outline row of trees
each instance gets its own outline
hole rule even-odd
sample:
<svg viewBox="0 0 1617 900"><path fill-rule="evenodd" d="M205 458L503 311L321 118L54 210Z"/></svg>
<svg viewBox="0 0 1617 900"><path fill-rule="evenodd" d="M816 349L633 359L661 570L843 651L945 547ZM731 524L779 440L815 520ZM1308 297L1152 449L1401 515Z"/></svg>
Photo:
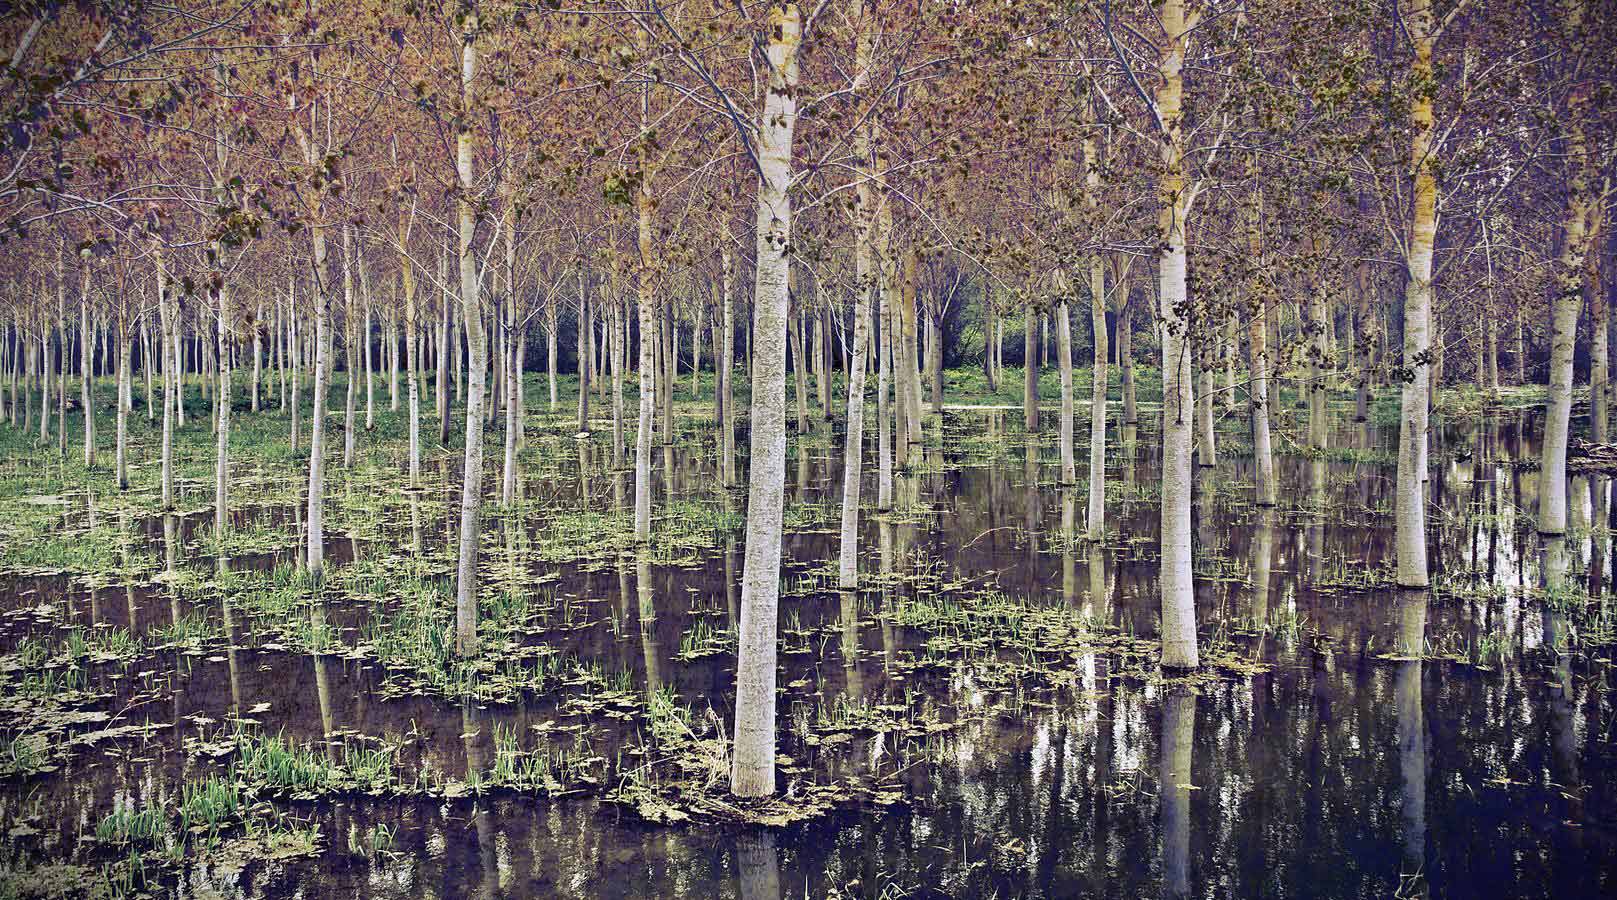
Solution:
<svg viewBox="0 0 1617 900"><path fill-rule="evenodd" d="M610 404L615 458L628 455L623 382L635 372L634 535L651 538L651 445L670 438L685 335L693 392L710 342L722 478L736 482L736 350L750 378L747 529L731 790L747 797L774 791L776 629L790 373L802 428L812 392L829 418L834 369L847 373L840 586L857 589L867 399L874 376L877 510L892 504L892 475L920 440L926 393L941 406L946 323L974 300L989 383L1004 379L1005 324L1022 320L1024 361L1052 355L1058 371L1061 481L1077 484L1073 341L1088 312L1092 372L1085 533L1104 537L1108 360L1121 362L1125 422L1137 421L1132 368L1136 337L1160 350L1163 454L1161 568L1164 666L1197 667L1190 518L1193 462L1215 465L1217 407L1247 400L1260 506L1276 503L1271 411L1281 373L1296 377L1307 399L1306 444L1324 449L1332 379L1351 378L1364 417L1375 371L1402 385L1397 511L1399 584L1424 588L1427 422L1447 350L1466 347L1482 384L1497 387L1501 336L1524 377L1529 325L1547 321L1549 403L1540 530L1565 530L1564 470L1578 321L1587 306L1595 437L1607 435L1609 310L1599 265L1612 165L1612 22L1586 0L1350 0L1344 3L1027 0L1009 4L601 2L574 7L495 0L327 5L308 0L187 0L178 4L29 0L6 22L0 214L4 216L12 414L22 379L25 427L37 392L43 436L54 384L59 447L75 358L83 410L94 411L94 349L117 376L117 479L128 484L124 447L137 358L163 421L163 499L173 502L172 430L186 415L179 373L206 373L217 445L215 512L221 528L228 510L234 369L251 365L249 408L262 408L266 366L308 460L307 567L321 572L329 387L340 358L348 371L342 459L353 461L361 370L368 426L381 371L409 423L409 478L420 476L422 394L430 390L441 443L462 403L464 468L456 579L457 651L477 655L477 578L486 430L503 413L502 496L513 496L531 335L541 335L553 408L564 322L572 322L580 430L590 427L590 402ZM1040 427L1035 364L1023 365L1026 426ZM85 463L94 464L94 415L85 415ZM312 392L305 436L300 404L305 372Z"/></svg>

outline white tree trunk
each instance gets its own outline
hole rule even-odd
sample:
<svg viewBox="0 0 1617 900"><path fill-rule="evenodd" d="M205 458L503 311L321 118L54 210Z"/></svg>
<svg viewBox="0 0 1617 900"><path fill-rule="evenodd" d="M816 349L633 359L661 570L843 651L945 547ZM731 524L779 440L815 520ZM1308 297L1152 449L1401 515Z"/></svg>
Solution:
<svg viewBox="0 0 1617 900"><path fill-rule="evenodd" d="M479 650L477 627L477 575L483 495L482 484L484 423L483 418L484 388L487 359L487 340L483 330L483 314L476 262L472 248L475 232L473 202L473 157L472 134L463 114L457 133L457 169L460 191L457 201L459 269L469 368L466 414L456 596L456 654L462 657L474 656ZM469 104L476 63L477 14L474 10L465 16L462 37L461 106L463 112Z"/></svg>
<svg viewBox="0 0 1617 900"><path fill-rule="evenodd" d="M1103 538L1105 523L1105 474L1108 371L1108 347L1104 285L1104 265L1098 254L1090 263L1091 320L1094 346L1092 376L1089 475L1087 506L1087 537L1094 542Z"/></svg>
<svg viewBox="0 0 1617 900"><path fill-rule="evenodd" d="M1160 192L1164 204L1159 217L1159 283L1163 390L1160 581L1162 600L1162 664L1169 668L1196 668L1199 664L1191 551L1191 456L1194 407L1190 323L1187 317L1185 221L1187 203L1182 141L1182 71L1185 49L1184 0L1164 0L1160 14L1166 36L1161 61L1163 80L1155 98L1165 129L1161 148L1165 163Z"/></svg>
<svg viewBox="0 0 1617 900"><path fill-rule="evenodd" d="M791 229L791 208L787 191L791 173L791 145L796 116L797 51L801 37L801 20L796 4L772 9L768 54L770 77L759 127L760 178L758 183L756 279L748 509L736 683L736 711L731 776L731 793L745 798L773 794L775 784L777 615L782 539L786 445L785 422L785 375Z"/></svg>

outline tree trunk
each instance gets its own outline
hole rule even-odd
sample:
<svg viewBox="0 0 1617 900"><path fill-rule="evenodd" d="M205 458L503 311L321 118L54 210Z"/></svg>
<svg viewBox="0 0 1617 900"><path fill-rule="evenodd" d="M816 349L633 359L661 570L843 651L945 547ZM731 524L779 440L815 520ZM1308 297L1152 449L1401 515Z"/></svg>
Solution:
<svg viewBox="0 0 1617 900"><path fill-rule="evenodd" d="M772 795L775 784L777 637L777 606L780 581L786 445L785 422L785 375L791 229L791 210L787 191L791 173L791 144L796 115L797 52L802 32L797 5L788 4L772 9L768 53L770 73L758 134L761 171L758 183L754 334L753 399L745 555L736 677L736 707L731 776L731 793L742 798Z"/></svg>
<svg viewBox="0 0 1617 900"><path fill-rule="evenodd" d="M89 309L90 271L86 264L83 273L81 287L80 318L81 364L81 404L83 409L84 427L83 456L86 470L95 466L95 423L93 377L93 346L94 340ZM13 385L13 406L15 406L15 379ZM171 436L171 427L165 425L165 431ZM158 263L161 278L161 256ZM172 500L171 495L165 498L166 503Z"/></svg>
<svg viewBox="0 0 1617 900"><path fill-rule="evenodd" d="M1138 425L1138 420L1132 347L1133 309L1126 291L1126 285L1120 283L1118 290L1123 293L1118 320L1118 356L1120 371L1120 389L1122 396L1123 425Z"/></svg>
<svg viewBox="0 0 1617 900"><path fill-rule="evenodd" d="M944 372L943 367L943 339L942 330L936 318L928 315L926 321L929 330L931 350L928 357L931 380L931 399L934 414L941 416L943 409Z"/></svg>
<svg viewBox="0 0 1617 900"><path fill-rule="evenodd" d="M890 408L889 389L892 360L893 305L895 292L893 284L894 270L890 250L892 223L890 207L884 203L878 211L877 257L879 268L880 294L877 342L878 474L878 511L888 511L892 506L893 457L892 452L892 412Z"/></svg>
<svg viewBox="0 0 1617 900"><path fill-rule="evenodd" d="M719 415L720 483L727 487L736 482L735 462L734 402L732 386L734 354L733 256L730 245L730 232L726 227L721 242L721 330L716 340L718 366L717 403Z"/></svg>
<svg viewBox="0 0 1617 900"><path fill-rule="evenodd" d="M558 318L557 307L554 297L547 303L546 314L547 370L549 394L549 411L554 414L558 405L558 391L557 384Z"/></svg>
<svg viewBox="0 0 1617 900"><path fill-rule="evenodd" d="M505 286L504 321L505 351L503 355L505 362L505 424L502 490L502 502L509 505L515 501L518 440L523 427L518 404L518 387L520 376L516 351L515 330L516 326L515 259L515 228L514 213L508 211L505 226Z"/></svg>
<svg viewBox="0 0 1617 900"><path fill-rule="evenodd" d="M808 419L807 393L808 394L803 315L800 309L789 314L790 338L794 369L794 382L796 405L796 429L799 434L806 432Z"/></svg>
<svg viewBox="0 0 1617 900"><path fill-rule="evenodd" d="M1409 372L1402 391L1395 511L1398 586L1423 589L1429 585L1426 547L1424 486L1427 457L1427 437L1432 371L1430 363L1431 346L1432 260L1435 238L1436 187L1432 144L1434 124L1430 94L1416 91L1411 100L1413 196L1405 302L1403 366ZM1430 4L1406 0L1404 17L1416 52L1411 74L1415 81L1424 83L1432 78L1433 25Z"/></svg>
<svg viewBox="0 0 1617 900"><path fill-rule="evenodd" d="M482 481L484 425L483 414L484 390L487 365L487 340L483 328L483 313L478 275L472 247L475 233L473 194L473 151L471 126L464 114L459 118L456 137L457 172L460 191L457 198L459 269L469 368L467 388L461 514L457 568L456 609L456 654L464 659L479 652L477 625L477 569L483 496ZM463 112L469 108L476 62L477 12L469 9L463 22L460 108Z"/></svg>
<svg viewBox="0 0 1617 900"><path fill-rule="evenodd" d="M1182 69L1185 51L1184 0L1163 0L1160 15L1166 38L1161 50L1161 82L1155 100L1164 126L1162 153L1165 163L1159 193L1164 200L1158 224L1160 319L1162 323L1162 379L1163 383L1160 583L1162 610L1162 665L1168 668L1196 668L1199 664L1191 551L1191 435L1194 410L1189 322L1185 314L1187 264L1185 240L1186 186L1182 140Z"/></svg>
<svg viewBox="0 0 1617 900"><path fill-rule="evenodd" d="M1599 239L1603 218L1599 206L1595 205L1589 216L1590 223L1585 241L1584 271L1581 288L1591 312L1590 381L1590 406L1591 440L1596 443L1608 442L1610 393L1609 388L1609 344L1610 318L1606 295L1601 285L1599 267ZM1493 335L1490 316L1489 338L1491 347Z"/></svg>
<svg viewBox="0 0 1617 900"><path fill-rule="evenodd" d="M1100 541L1104 535L1105 464L1106 448L1108 369L1108 343L1103 261L1097 254L1090 262L1091 321L1093 337L1093 358L1091 404L1089 475L1087 513L1087 537L1092 541Z"/></svg>
<svg viewBox="0 0 1617 900"><path fill-rule="evenodd" d="M591 328L588 299L586 295L582 271L579 275L579 310L577 320L577 369L578 373L577 432L588 432L589 402L589 380L591 375L589 357L589 345Z"/></svg>
<svg viewBox="0 0 1617 900"><path fill-rule="evenodd" d="M1039 429L1038 367L1037 362L1038 351L1036 330L1038 314L1030 308L1024 311L1024 414L1025 430L1029 433L1036 433Z"/></svg>
<svg viewBox="0 0 1617 900"><path fill-rule="evenodd" d="M1563 535L1567 527L1566 461L1574 376L1574 350L1587 270L1585 255L1589 253L1596 198L1592 178L1594 167L1583 128L1583 108L1588 99L1582 91L1574 91L1564 120L1568 127L1566 207L1563 228L1563 245L1557 268L1553 304L1546 412L1539 480L1538 531L1546 535ZM1563 27L1569 39L1581 33L1584 10L1583 0L1572 0Z"/></svg>
<svg viewBox="0 0 1617 900"><path fill-rule="evenodd" d="M637 229L637 246L639 254L638 311L640 334L639 363L639 401L635 458L635 540L640 543L649 542L651 509L651 444L653 437L654 404L656 399L658 329L652 273L653 269L653 204L648 177L643 177L636 195ZM642 172L646 172L644 149L641 153Z"/></svg>
<svg viewBox="0 0 1617 900"><path fill-rule="evenodd" d="M1074 408L1071 335L1069 303L1066 298L1069 286L1063 273L1060 286L1061 296L1055 307L1057 342L1057 360L1060 382L1060 416L1058 424L1058 447L1061 465L1061 483L1064 488L1076 484L1076 473L1074 447Z"/></svg>
<svg viewBox="0 0 1617 900"><path fill-rule="evenodd" d="M847 422L844 449L843 489L839 549L839 588L849 592L858 586L858 528L861 500L864 427L864 395L870 334L871 297L877 286L878 277L873 242L875 225L875 188L869 167L872 161L873 126L861 126L854 136L856 158L858 167L855 262L856 275L853 338L848 373ZM870 11L862 0L857 8L860 25L856 47L857 64L861 71L868 67L873 49L873 34L867 18Z"/></svg>
<svg viewBox="0 0 1617 900"><path fill-rule="evenodd" d="M131 389L131 345L129 333L127 309L120 308L117 318L117 374L115 476L120 491L125 491L129 488L128 467L128 405L126 401ZM49 409L47 403L40 413L44 416ZM120 303L126 302L124 298L120 298Z"/></svg>

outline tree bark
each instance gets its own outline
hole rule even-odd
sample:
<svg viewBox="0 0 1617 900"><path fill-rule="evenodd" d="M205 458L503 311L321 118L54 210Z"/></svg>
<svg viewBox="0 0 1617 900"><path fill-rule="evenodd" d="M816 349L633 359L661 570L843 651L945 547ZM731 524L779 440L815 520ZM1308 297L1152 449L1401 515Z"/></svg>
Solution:
<svg viewBox="0 0 1617 900"><path fill-rule="evenodd" d="M1104 537L1105 518L1104 509L1107 412L1108 366L1108 343L1103 262L1098 254L1090 262L1091 323L1093 338L1093 360L1091 402L1089 478L1087 504L1087 537L1094 542Z"/></svg>
<svg viewBox="0 0 1617 900"><path fill-rule="evenodd" d="M1546 535L1562 535L1567 529L1566 461L1574 376L1574 349L1587 269L1585 256L1589 253L1596 200L1592 178L1594 167L1583 125L1584 108L1588 101L1584 88L1574 88L1564 119L1568 129L1567 152L1567 198L1563 224L1563 244L1557 267L1553 302L1546 412L1539 481L1538 531ZM1583 0L1570 0L1562 29L1570 43L1580 37L1586 7Z"/></svg>
<svg viewBox="0 0 1617 900"><path fill-rule="evenodd" d="M760 168L757 203L753 397L746 540L736 681L736 707L731 776L731 793L742 798L772 795L775 786L777 610L780 575L786 446L785 423L785 375L791 228L791 208L787 192L791 174L791 145L796 116L797 53L801 37L801 20L797 5L791 2L771 10L768 47L769 79L758 133Z"/></svg>
<svg viewBox="0 0 1617 900"><path fill-rule="evenodd" d="M1432 256L1435 243L1436 186L1432 143L1434 128L1431 95L1417 90L1411 101L1411 120L1414 126L1411 147L1413 200L1405 292L1403 365L1406 371L1401 401L1400 438L1395 501L1397 584L1405 588L1425 588L1429 585L1426 548L1424 483L1426 470L1432 370L1431 353ZM1425 0L1405 0L1405 19L1415 51L1411 75L1418 84L1432 79L1433 25L1430 3Z"/></svg>
<svg viewBox="0 0 1617 900"><path fill-rule="evenodd" d="M1163 201L1158 223L1160 318L1162 324L1163 440L1160 574L1162 605L1162 665L1168 668L1194 668L1199 665L1191 552L1191 433L1194 410L1189 321L1187 316L1185 222L1187 200L1182 128L1182 68L1184 63L1186 22L1183 0L1164 0L1159 14L1166 35L1160 63L1162 82L1156 93L1156 103L1164 128L1160 147L1164 162L1159 194Z"/></svg>
<svg viewBox="0 0 1617 900"><path fill-rule="evenodd" d="M480 650L477 626L477 575L483 495L482 482L484 425L483 411L487 358L487 338L483 328L483 312L473 247L475 224L473 201L473 135L467 118L476 66L477 11L473 8L468 10L463 23L461 65L460 117L456 137L456 164L459 186L457 201L459 274L469 368L467 388L461 514L457 568L456 609L456 654L462 658L476 655Z"/></svg>

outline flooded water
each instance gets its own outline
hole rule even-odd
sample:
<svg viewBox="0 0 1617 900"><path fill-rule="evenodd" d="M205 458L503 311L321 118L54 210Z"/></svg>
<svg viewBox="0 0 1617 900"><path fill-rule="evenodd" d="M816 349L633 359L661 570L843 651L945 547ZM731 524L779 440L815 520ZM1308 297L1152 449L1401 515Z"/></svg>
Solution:
<svg viewBox="0 0 1617 900"><path fill-rule="evenodd" d="M120 573L5 575L1 646L18 674L29 648L126 629L141 648L117 660L86 656L84 682L40 728L56 744L83 742L47 770L0 780L5 866L15 872L123 861L129 847L94 838L112 812L188 802L187 786L221 773L246 780L240 733L283 740L356 774L361 750L384 754L388 775L299 790L247 790L246 801L284 828L319 829L317 854L210 853L152 869L145 891L199 897L942 897L1579 897L1617 894L1617 756L1607 620L1555 602L1574 586L1603 602L1611 590L1608 479L1574 477L1571 534L1549 541L1535 534L1537 415L1437 425L1429 484L1434 592L1406 594L1391 588L1394 429L1343 423L1323 458L1280 455L1281 507L1252 506L1252 465L1232 431L1216 467L1199 470L1195 510L1200 640L1231 664L1196 683L1163 682L1143 659L1157 628L1157 433L1150 428L1113 428L1105 542L1069 539L1083 519L1084 487L1061 488L1053 435L1029 444L1010 415L952 412L912 473L898 477L894 513L862 516L866 592L829 592L841 482L840 437L810 436L788 462L787 558L782 601L781 789L794 798L833 782L865 800L780 829L648 821L626 796L672 797L715 765L701 755L730 724L744 496L719 490L710 435L697 428L657 456L657 508L669 511L651 548L635 553L613 538L633 477L610 466L610 439L530 438L520 506L488 517L482 571L498 659L468 681L442 682L428 639L449 612L410 599L447 579L458 485L452 460L432 458L424 491L334 474L327 525L329 565L362 573L311 599L291 578L303 516L293 481L242 470L234 538L213 543L205 484L191 484L183 516L137 516L81 492L60 497L62 530L128 534ZM29 719L31 702L9 679L3 714L8 739ZM1054 622L1080 622L1109 637L1052 642Z"/></svg>

